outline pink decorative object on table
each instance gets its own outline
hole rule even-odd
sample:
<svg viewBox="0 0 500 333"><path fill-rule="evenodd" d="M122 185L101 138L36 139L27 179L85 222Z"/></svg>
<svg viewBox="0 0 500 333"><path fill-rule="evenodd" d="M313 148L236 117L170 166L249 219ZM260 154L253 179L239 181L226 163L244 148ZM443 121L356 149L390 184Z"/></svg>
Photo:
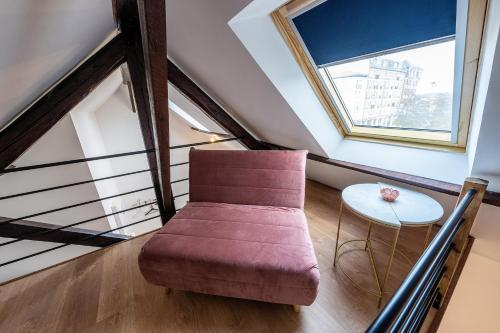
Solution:
<svg viewBox="0 0 500 333"><path fill-rule="evenodd" d="M385 187L380 189L380 193L384 201L393 202L397 199L399 195L399 191L395 189L389 187Z"/></svg>

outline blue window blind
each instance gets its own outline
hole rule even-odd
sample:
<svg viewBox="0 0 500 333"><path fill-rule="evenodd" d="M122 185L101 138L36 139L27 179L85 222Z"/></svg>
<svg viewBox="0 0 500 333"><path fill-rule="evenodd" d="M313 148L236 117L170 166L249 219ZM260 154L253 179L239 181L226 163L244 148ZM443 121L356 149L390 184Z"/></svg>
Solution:
<svg viewBox="0 0 500 333"><path fill-rule="evenodd" d="M319 66L413 44L451 36L455 34L457 0L328 0L292 19L295 26L305 44L315 63Z"/></svg>

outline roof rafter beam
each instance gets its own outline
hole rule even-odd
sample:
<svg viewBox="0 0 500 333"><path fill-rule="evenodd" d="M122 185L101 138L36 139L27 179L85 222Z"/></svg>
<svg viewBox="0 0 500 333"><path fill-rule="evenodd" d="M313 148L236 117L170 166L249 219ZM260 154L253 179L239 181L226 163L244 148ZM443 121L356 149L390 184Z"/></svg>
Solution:
<svg viewBox="0 0 500 333"><path fill-rule="evenodd" d="M11 164L43 135L48 131L75 106L89 94L106 78L126 60L123 51L124 43L123 37L119 34L81 63L60 81L43 93L41 97L28 107L14 120L0 132L0 170L6 169Z"/></svg>
<svg viewBox="0 0 500 333"><path fill-rule="evenodd" d="M144 142L146 149L155 150L147 154L149 165L152 170L152 179L155 189L159 209L163 225L175 214L175 210L170 183L169 120L167 78L167 59L166 12L164 0L153 1L135 0L116 0L113 4L117 22L125 40L125 52L132 86L133 98L139 118Z"/></svg>

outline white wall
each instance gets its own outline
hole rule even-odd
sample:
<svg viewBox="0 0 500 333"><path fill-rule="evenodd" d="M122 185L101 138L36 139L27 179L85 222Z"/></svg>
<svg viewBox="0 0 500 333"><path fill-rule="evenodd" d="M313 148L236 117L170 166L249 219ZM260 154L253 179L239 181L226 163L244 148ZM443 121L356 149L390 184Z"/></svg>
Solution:
<svg viewBox="0 0 500 333"><path fill-rule="evenodd" d="M500 20L500 1L496 0L489 0L488 5L484 31L483 32L483 42L481 48L481 52L476 89L473 106L473 110L469 134L467 154L468 154L469 172L472 172L472 169L476 155L476 148L478 144L479 135L481 128L487 95L489 93L491 97L492 91L488 89L493 72L492 73L493 62L497 48Z"/></svg>
<svg viewBox="0 0 500 333"><path fill-rule="evenodd" d="M293 112L321 148L320 154L330 156L335 153L336 146L341 142L342 137L322 105L297 62L268 13L276 9L277 1L255 1L229 21L229 25L245 46L262 70L291 107L290 111ZM258 4L262 6L262 15L255 15L252 5ZM312 152L317 152L315 146L311 146ZM302 137L302 132L292 134ZM309 147L302 143L302 147Z"/></svg>
<svg viewBox="0 0 500 333"><path fill-rule="evenodd" d="M107 154L112 154L144 150L145 148L142 137L139 120L137 114L133 112L129 95L126 86L121 85L111 97L95 113L96 120L102 137L103 147ZM109 159L113 175L149 169L146 153L120 158ZM150 172L142 173L113 179L112 181L116 186L116 193L123 193L146 187L153 186ZM155 192L151 189L116 198L114 205L117 210L126 209L143 202L156 200ZM160 219L154 221L127 228L123 231L129 234L139 234L157 228L161 226ZM122 224L128 224L145 218L143 213L136 215L137 211L133 211L117 215ZM157 212L148 216L158 216ZM147 209L143 208L140 212Z"/></svg>
<svg viewBox="0 0 500 333"><path fill-rule="evenodd" d="M108 155L104 142L96 115L96 111L113 96L122 83L122 76L119 68L107 78L91 93L74 108L70 113L71 118L75 127L83 152L86 157L90 157ZM90 171L93 179L97 179L115 175L111 164L111 160L107 159L87 162ZM94 182L100 198L116 195L120 193L117 186L115 179L111 179ZM121 210L121 204L122 198L113 198L101 201L102 206L106 214L110 214L114 213L114 207L118 206L117 210ZM116 216L112 215L106 218L111 229L119 227ZM118 230L117 233L125 233L125 230Z"/></svg>
<svg viewBox="0 0 500 333"><path fill-rule="evenodd" d="M465 266L462 275L453 295L438 332L476 331L481 332L500 332L500 319L498 315L500 303L500 208L487 205L482 205L473 228L472 233L476 238ZM490 0L483 40L480 76L474 106L474 111L469 144L469 167L472 175L490 180L489 190L500 191L500 156L499 151L500 133L497 127L500 123L499 110L500 100L499 96L500 86L500 44L499 40L500 20L500 0Z"/></svg>
<svg viewBox="0 0 500 333"><path fill-rule="evenodd" d="M371 142L367 142L352 140L343 140L337 147L334 156L335 159L401 172L453 183L457 184L461 184L468 175L467 170L467 156L463 153L431 150L405 147Z"/></svg>
<svg viewBox="0 0 500 333"><path fill-rule="evenodd" d="M77 159L85 157L81 148L72 122L69 116L66 116L51 129L13 164L18 167L43 163ZM5 174L0 177L0 195L12 194L93 179L85 162L70 165ZM10 199L0 201L0 216L16 218L35 213L99 198L95 187L92 183L83 185ZM45 215L29 218L28 220L62 225L97 216L103 213L101 205L97 203ZM99 223L92 226L99 227Z"/></svg>
<svg viewBox="0 0 500 333"><path fill-rule="evenodd" d="M18 167L22 166L80 158L84 156L71 120L68 115L59 122L14 163ZM27 215L99 198L94 184L87 184L68 188L0 201L0 216L15 218ZM11 194L53 186L92 179L88 166L84 163L0 175L0 195ZM0 282L11 279L91 251L92 247L70 246L65 248L0 268ZM95 203L58 212L30 218L28 220L64 225L103 215L104 211L99 203ZM28 240L0 247L0 263L7 261L60 245L53 243L29 241ZM105 220L99 220L81 225L80 227L96 230L107 230L108 226ZM0 242L11 240L6 238L0 238Z"/></svg>
<svg viewBox="0 0 500 333"><path fill-rule="evenodd" d="M79 140L86 157L98 156L137 151L145 149L140 128L138 116L133 111L127 87L123 83L121 72L118 68L90 94L71 111L71 117L77 131ZM123 157L93 161L87 163L94 179L149 169L145 153ZM98 181L95 184L100 197L112 196L152 186L150 171L127 176ZM110 214L137 206L156 199L153 189L142 191L101 201L105 214ZM107 216L108 228L117 228L144 219L144 213L148 208ZM158 218L138 225L117 230L116 232L128 235L137 235L157 228L161 225ZM149 217L157 215L152 213Z"/></svg>
<svg viewBox="0 0 500 333"><path fill-rule="evenodd" d="M22 111L22 110L94 50L114 29L110 0L19 0L0 2L0 42L2 46L0 54L0 129ZM71 121L67 116L57 124L19 159L14 163L19 166L84 157ZM96 187L91 184L62 190L32 195L0 202L0 216L16 217L66 205L98 198ZM0 177L0 191L2 195L89 179L91 175L86 164L76 164L68 166L44 169L13 174L7 174ZM20 264L16 264L0 269L0 281L27 273L31 271L89 251L92 248L72 246L63 250L36 257ZM98 203L29 219L56 224L67 224L103 214L102 206ZM55 244L26 241L3 247L0 253L0 262L12 257L24 255ZM83 225L81 227L104 231L108 226L101 220Z"/></svg>
<svg viewBox="0 0 500 333"><path fill-rule="evenodd" d="M472 252L468 259L454 293L451 299L438 331L440 333L475 332L500 332L500 319L499 315L500 301L500 263Z"/></svg>
<svg viewBox="0 0 500 333"><path fill-rule="evenodd" d="M98 125L94 112L72 112L71 117L77 131L82 148L86 157L100 156L107 155ZM114 175L110 160L105 159L103 160L92 161L86 163L92 175L93 180ZM98 181L94 183L100 198L102 198L118 194L119 192L114 179ZM106 215L113 213L112 207L116 205L119 198L100 201ZM113 215L107 218L110 229L118 227Z"/></svg>
<svg viewBox="0 0 500 333"><path fill-rule="evenodd" d="M114 25L110 0L16 0L16 1L0 1L0 45L2 45L0 55L0 129L24 108L88 55L95 48L114 30Z"/></svg>
<svg viewBox="0 0 500 333"><path fill-rule="evenodd" d="M499 107L500 103L500 44L498 30L500 26L500 1L492 1L491 6L495 6L497 34L489 37L497 39L488 40L489 43L496 45L490 79L480 92L485 96L483 113L480 130L478 134L477 145L472 166L471 174L475 176L487 179L490 181L489 189L500 193L500 155L499 151L500 133L499 129L500 119Z"/></svg>

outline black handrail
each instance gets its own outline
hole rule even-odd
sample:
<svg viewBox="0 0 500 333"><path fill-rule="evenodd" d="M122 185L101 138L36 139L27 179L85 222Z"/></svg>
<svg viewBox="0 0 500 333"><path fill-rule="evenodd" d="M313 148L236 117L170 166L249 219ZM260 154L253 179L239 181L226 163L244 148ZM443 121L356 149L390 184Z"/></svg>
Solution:
<svg viewBox="0 0 500 333"><path fill-rule="evenodd" d="M18 258L5 262L0 263L0 267L1 267L33 257L42 254L62 248L71 245L79 245L77 244L99 236L115 231L128 227L141 223L160 217L159 215L151 217L132 223L116 228L115 228L89 236L75 240L75 242L67 243L51 248L31 254Z"/></svg>
<svg viewBox="0 0 500 333"><path fill-rule="evenodd" d="M476 191L475 189L469 189L421 256L400 286L366 331L368 333L393 332L399 332L402 328L415 330L419 329L427 312L422 313L422 306L430 307L428 298L433 296L437 287L436 278L438 282L449 253L452 248L453 240L463 222L463 215L474 198Z"/></svg>
<svg viewBox="0 0 500 333"><path fill-rule="evenodd" d="M176 199L176 198L184 196L189 195L189 192L185 193L184 193L177 195L173 196L174 199Z"/></svg>

